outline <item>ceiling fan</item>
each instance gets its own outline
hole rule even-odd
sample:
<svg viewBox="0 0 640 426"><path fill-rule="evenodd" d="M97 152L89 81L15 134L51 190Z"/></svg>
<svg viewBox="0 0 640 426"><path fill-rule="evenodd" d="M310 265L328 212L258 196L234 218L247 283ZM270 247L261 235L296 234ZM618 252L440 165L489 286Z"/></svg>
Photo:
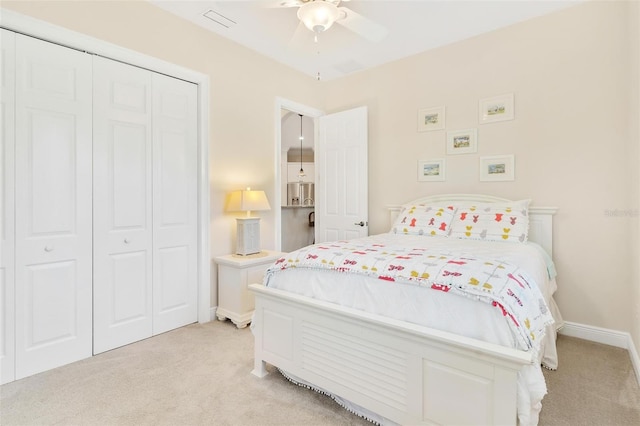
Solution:
<svg viewBox="0 0 640 426"><path fill-rule="evenodd" d="M383 26L361 15L346 7L340 6L341 3L350 0L282 0L279 7L298 7L297 16L301 22L311 31L314 32L317 40L317 35L327 30L335 23L341 25L368 40L375 42L380 41L386 37L388 30Z"/></svg>

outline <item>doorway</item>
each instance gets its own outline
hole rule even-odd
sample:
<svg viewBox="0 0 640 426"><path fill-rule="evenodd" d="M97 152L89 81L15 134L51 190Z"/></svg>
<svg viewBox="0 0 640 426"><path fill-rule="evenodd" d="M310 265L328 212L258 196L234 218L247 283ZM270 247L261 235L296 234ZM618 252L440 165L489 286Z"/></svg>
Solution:
<svg viewBox="0 0 640 426"><path fill-rule="evenodd" d="M288 163L293 163L291 167L296 183L301 179L297 175L301 167L305 175L302 180L309 182L316 182L315 167L311 167L311 153L316 152L317 126L317 118L324 115L323 111L277 97L275 108L275 127L276 131L275 144L275 172L276 180L274 200L275 242L275 250L280 251L289 251L309 244L315 229L309 229L316 203L317 193L312 197L298 198L297 205L293 205L295 201L287 200L287 184L290 180L288 176ZM296 229L283 229L283 218L292 223ZM302 133L304 137L301 150L299 137L300 125L302 123ZM292 137L289 125L297 129L296 137ZM312 199L312 206L308 199Z"/></svg>
<svg viewBox="0 0 640 426"><path fill-rule="evenodd" d="M276 101L275 118L276 140L275 171L276 181L274 194L275 246L277 251L283 251L282 226L283 197L286 197L286 189L282 188L283 166L282 117L288 113L299 114L313 118L314 152L314 180L316 187L314 198L314 215L308 215L308 222L314 219L314 243L360 237L368 235L368 114L366 106L359 107L326 115L322 111L279 98Z"/></svg>

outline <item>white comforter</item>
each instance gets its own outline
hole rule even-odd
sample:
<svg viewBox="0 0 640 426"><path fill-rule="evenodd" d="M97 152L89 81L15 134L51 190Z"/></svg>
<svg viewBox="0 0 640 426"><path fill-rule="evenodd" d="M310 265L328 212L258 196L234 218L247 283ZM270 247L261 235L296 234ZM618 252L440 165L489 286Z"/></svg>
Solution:
<svg viewBox="0 0 640 426"><path fill-rule="evenodd" d="M339 273L335 271L315 269L295 268L279 270L275 265L265 277L265 285L396 319L414 323L510 347L526 350L508 325L508 319L495 307L464 296L433 290L427 287L389 282L364 275ZM447 238L389 234L380 234L364 239L373 244L384 244L388 246L427 247L445 252L489 258L518 266L528 274L538 286L552 313L556 310L551 296L556 291L553 266L540 247L532 243L512 243L477 241L465 241ZM519 375L518 414L520 424L537 424L541 401L546 392L546 387L540 364L524 367ZM554 334L545 340L539 335L538 343L533 349L539 358L551 368L557 367Z"/></svg>

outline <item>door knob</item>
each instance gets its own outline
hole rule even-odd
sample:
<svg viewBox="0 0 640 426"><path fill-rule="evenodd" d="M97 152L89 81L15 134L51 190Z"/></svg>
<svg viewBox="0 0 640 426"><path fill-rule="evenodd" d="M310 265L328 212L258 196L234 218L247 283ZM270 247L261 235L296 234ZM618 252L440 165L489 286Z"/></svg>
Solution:
<svg viewBox="0 0 640 426"><path fill-rule="evenodd" d="M50 252L54 249L52 245L48 245L44 247L44 249L46 252Z"/></svg>
<svg viewBox="0 0 640 426"><path fill-rule="evenodd" d="M357 225L363 227L365 226L365 223L362 221L354 223L354 225Z"/></svg>
<svg viewBox="0 0 640 426"><path fill-rule="evenodd" d="M130 239L128 238L124 238L124 242L125 244L129 244L130 243Z"/></svg>

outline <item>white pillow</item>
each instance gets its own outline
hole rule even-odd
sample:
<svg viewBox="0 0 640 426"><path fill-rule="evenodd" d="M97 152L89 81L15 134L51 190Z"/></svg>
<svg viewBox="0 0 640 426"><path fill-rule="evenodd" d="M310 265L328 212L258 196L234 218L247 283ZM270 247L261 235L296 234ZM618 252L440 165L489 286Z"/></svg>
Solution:
<svg viewBox="0 0 640 426"><path fill-rule="evenodd" d="M390 232L398 234L436 236L447 236L450 231L450 225L456 210L454 206L434 206L421 204L403 206L403 209L395 220Z"/></svg>
<svg viewBox="0 0 640 426"><path fill-rule="evenodd" d="M531 200L512 201L514 202L480 203L469 203L462 205L456 205L456 214L451 224L450 238L494 241L526 242L528 237L529 223L528 207Z"/></svg>

